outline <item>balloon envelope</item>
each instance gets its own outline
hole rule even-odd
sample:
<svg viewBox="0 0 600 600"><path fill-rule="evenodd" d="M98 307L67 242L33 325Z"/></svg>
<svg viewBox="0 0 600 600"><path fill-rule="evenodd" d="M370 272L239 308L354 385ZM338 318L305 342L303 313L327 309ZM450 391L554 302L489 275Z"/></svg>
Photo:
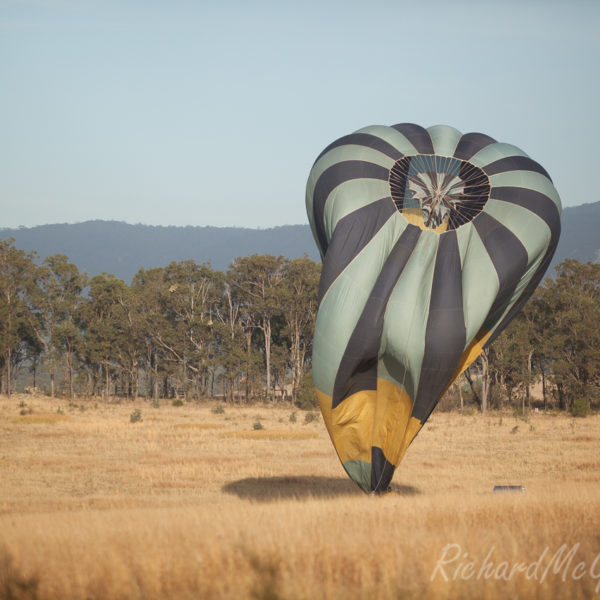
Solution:
<svg viewBox="0 0 600 600"><path fill-rule="evenodd" d="M519 149L480 133L463 133L443 124L426 129L413 124L367 127L334 142L319 155L309 175L306 198L309 221L323 260L313 351L313 379L324 420L339 457L348 475L365 491L386 490L403 455L449 385L467 368L504 328L534 291L551 261L560 233L560 199L546 170Z"/></svg>

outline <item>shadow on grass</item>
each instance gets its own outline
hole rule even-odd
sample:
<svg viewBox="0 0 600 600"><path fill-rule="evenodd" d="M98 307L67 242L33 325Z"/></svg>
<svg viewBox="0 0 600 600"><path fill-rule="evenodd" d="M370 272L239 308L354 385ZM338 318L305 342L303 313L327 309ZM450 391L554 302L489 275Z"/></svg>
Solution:
<svg viewBox="0 0 600 600"><path fill-rule="evenodd" d="M268 477L246 478L231 482L223 486L222 490L226 493L235 495L242 499L262 501L266 502L284 499L329 498L344 496L355 496L360 497L366 495L350 479L318 476L280 476L278 477ZM411 486L397 485L393 484L390 491L395 494L410 496L420 494L420 490Z"/></svg>

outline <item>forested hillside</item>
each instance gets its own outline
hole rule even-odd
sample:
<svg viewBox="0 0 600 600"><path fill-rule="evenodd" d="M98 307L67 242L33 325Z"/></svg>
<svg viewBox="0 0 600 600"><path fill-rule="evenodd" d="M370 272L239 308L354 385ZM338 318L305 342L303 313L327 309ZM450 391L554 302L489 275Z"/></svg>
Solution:
<svg viewBox="0 0 600 600"><path fill-rule="evenodd" d="M594 202L564 209L561 219L562 231L560 241L553 262L553 266L569 258L573 258L583 262L600 262L600 202Z"/></svg>
<svg viewBox="0 0 600 600"><path fill-rule="evenodd" d="M139 268L163 267L174 261L191 259L198 263L209 262L214 269L225 270L236 257L257 254L281 255L291 259L306 255L315 260L320 260L308 225L289 225L267 229L200 227L157 227L109 221L89 221L84 223L46 225L38 227L0 230L0 239L14 238L16 247L28 252L36 251L41 259L59 253L67 255L79 268L91 276L105 272L113 274L129 283ZM563 211L561 239L550 270L557 264L568 258L575 258L582 262L600 260L600 202L567 208Z"/></svg>
<svg viewBox="0 0 600 600"><path fill-rule="evenodd" d="M91 276L103 273L111 273L129 283L140 268L164 267L171 262L191 259L200 264L209 262L214 269L225 270L237 256L249 256L253 254L269 254L291 258L301 257L305 254L316 260L318 255L309 227L305 225L289 225L267 229L200 227L167 227L136 225L113 221L90 221L76 224L57 224L26 228L0 230L0 239L13 238L17 247L28 252L35 251L42 258L56 254L65 254L83 271Z"/></svg>

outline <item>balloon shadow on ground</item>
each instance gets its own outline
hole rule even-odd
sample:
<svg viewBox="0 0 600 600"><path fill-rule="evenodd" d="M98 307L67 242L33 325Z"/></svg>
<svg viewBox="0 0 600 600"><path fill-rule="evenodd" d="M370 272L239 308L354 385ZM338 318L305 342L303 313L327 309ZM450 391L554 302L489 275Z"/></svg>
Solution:
<svg viewBox="0 0 600 600"><path fill-rule="evenodd" d="M242 499L267 502L288 499L331 498L344 496L353 497L358 497L366 495L352 481L346 478L341 478L318 476L279 476L277 477L266 477L246 478L231 482L222 487L223 492L237 496ZM420 494L420 490L411 486L391 484L391 493L408 496Z"/></svg>

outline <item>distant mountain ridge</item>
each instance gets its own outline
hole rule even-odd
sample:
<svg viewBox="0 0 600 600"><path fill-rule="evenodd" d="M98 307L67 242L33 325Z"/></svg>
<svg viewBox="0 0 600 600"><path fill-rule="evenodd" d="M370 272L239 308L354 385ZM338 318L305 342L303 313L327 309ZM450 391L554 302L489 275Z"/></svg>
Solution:
<svg viewBox="0 0 600 600"><path fill-rule="evenodd" d="M600 262L600 200L599 202L589 203L563 209L561 220L562 228L560 241L553 262L553 266L568 258L574 258L582 262Z"/></svg>
<svg viewBox="0 0 600 600"><path fill-rule="evenodd" d="M14 238L16 247L28 251L36 251L41 259L57 253L64 254L83 271L93 275L104 272L113 274L127 282L142 268L165 266L174 261L192 259L199 263L210 262L213 269L226 270L234 258L254 254L272 254L294 258L307 254L314 260L320 259L308 225L288 225L266 229L257 229L230 227L161 226L133 225L122 222L96 220L73 224L53 224L28 228L0 229L0 239Z"/></svg>
<svg viewBox="0 0 600 600"><path fill-rule="evenodd" d="M319 255L308 225L287 225L266 229L256 229L232 227L164 226L132 225L122 222L97 220L74 224L55 224L28 228L0 229L0 239L13 238L17 247L27 251L35 250L41 258L59 253L66 254L81 270L93 275L104 272L111 273L129 282L139 269L164 266L173 261L192 259L199 263L208 262L216 269L224 271L235 257L256 254L272 254L295 258L306 254L314 260L319 260ZM600 201L564 209L562 217L562 235L549 274L553 266L567 258L575 258L582 262L600 261Z"/></svg>

